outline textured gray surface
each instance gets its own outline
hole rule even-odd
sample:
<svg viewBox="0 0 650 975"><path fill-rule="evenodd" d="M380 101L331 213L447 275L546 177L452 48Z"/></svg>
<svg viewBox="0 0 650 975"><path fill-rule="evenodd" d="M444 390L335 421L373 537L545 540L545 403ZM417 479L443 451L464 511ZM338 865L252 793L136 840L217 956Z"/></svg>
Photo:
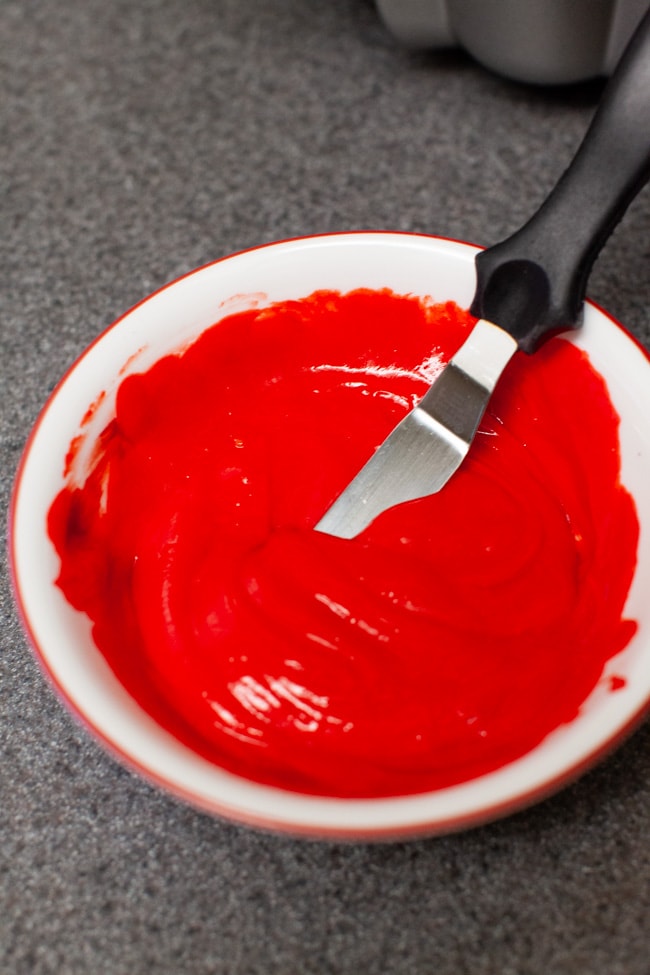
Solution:
<svg viewBox="0 0 650 975"><path fill-rule="evenodd" d="M3 522L19 453L39 409L59 376L99 331L136 300L182 271L251 244L304 233L370 227L429 231L488 244L516 227L546 192L575 149L598 96L598 84L562 91L531 90L493 77L459 54L416 56L397 49L367 0L5 0L0 6L1 135L0 486ZM308 843L262 834L209 819L160 794L113 762L66 714L41 676L15 617L4 560L0 593L0 971L5 975L181 975L328 975L333 973L475 975L646 975L650 970L650 729L646 723L619 751L573 786L533 809L463 835L385 846ZM643 192L593 272L590 293L650 344L650 196Z"/></svg>

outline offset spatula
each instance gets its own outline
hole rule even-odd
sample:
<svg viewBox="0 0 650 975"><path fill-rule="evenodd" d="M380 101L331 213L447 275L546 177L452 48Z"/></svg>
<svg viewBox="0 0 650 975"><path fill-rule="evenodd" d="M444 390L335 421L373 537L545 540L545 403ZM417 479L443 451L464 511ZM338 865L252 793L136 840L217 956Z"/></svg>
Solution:
<svg viewBox="0 0 650 975"><path fill-rule="evenodd" d="M598 253L631 202L650 175L650 11L640 23L605 90L603 98L576 156L547 199L526 225L508 239L476 255L477 286L470 312L479 319L466 341L441 372L419 404L395 428L316 525L318 531L345 538L355 537L386 509L439 491L457 470L468 451L494 387L516 349L532 354L548 335L580 326L587 279Z"/></svg>

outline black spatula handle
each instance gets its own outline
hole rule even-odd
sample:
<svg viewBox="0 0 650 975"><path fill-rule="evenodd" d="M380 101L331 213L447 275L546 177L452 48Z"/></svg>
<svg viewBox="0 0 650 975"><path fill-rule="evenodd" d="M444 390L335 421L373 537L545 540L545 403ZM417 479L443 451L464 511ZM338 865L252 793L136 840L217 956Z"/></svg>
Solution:
<svg viewBox="0 0 650 975"><path fill-rule="evenodd" d="M631 202L650 175L650 10L640 23L611 78L586 135L571 164L535 215L516 234L476 255L477 288L470 311L479 318L485 318L509 332L525 352L533 352L546 336L580 324L588 276L598 253Z"/></svg>

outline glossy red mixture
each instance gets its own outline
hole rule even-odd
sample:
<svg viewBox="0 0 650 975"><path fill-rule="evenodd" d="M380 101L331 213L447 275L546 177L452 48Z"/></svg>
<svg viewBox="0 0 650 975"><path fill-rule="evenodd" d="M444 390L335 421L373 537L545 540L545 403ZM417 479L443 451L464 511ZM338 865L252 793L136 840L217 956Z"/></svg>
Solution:
<svg viewBox="0 0 650 975"><path fill-rule="evenodd" d="M122 682L150 713L182 740L220 765L259 781L317 794L367 797L421 792L475 777L523 755L563 722L570 722L603 673L604 663L627 644L636 626L621 615L635 566L638 526L633 501L619 483L618 421L602 381L579 350L555 338L533 357L516 355L495 393L468 459L440 494L387 511L356 540L340 540L312 531L312 526L385 436L424 393L438 369L464 339L473 320L453 304L435 306L387 292L358 291L344 296L330 292L227 317L187 350L121 382L114 421L104 430L84 485L70 481L51 507L48 530L61 558L60 586L70 603L91 616L96 643Z"/></svg>

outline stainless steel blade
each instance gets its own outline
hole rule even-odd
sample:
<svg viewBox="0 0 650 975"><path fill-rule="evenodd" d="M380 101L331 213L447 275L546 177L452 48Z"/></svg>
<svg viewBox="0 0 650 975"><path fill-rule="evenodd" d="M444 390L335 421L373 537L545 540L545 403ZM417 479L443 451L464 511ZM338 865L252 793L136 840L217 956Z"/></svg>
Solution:
<svg viewBox="0 0 650 975"><path fill-rule="evenodd" d="M480 319L464 343L435 380L421 402L399 423L315 526L318 531L343 538L353 538L362 531L382 512L400 503L430 495L440 490L458 468L467 453L488 401L503 370L517 348L517 342L511 335L489 321Z"/></svg>

